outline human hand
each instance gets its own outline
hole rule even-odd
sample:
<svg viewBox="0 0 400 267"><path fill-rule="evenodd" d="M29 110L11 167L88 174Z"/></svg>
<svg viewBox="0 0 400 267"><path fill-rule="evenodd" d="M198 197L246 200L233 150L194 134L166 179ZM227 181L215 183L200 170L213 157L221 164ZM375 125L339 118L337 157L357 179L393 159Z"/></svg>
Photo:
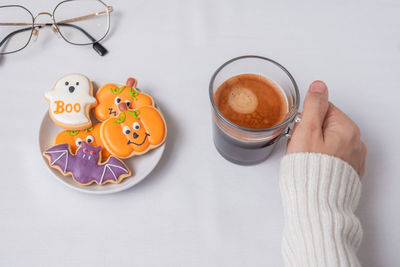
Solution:
<svg viewBox="0 0 400 267"><path fill-rule="evenodd" d="M347 115L328 101L328 89L324 82L320 81L315 81L311 84L305 99L301 122L296 124L291 138L288 143L287 149L286 153L309 152L328 154L339 158L349 163L361 177L364 173L365 169L365 161L367 150L366 145L360 140L360 129Z"/></svg>

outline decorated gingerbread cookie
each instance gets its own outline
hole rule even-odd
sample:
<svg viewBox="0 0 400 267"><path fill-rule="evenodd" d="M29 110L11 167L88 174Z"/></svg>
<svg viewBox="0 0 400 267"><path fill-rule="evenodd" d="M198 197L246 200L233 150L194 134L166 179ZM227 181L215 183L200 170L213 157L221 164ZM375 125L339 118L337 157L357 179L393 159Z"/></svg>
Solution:
<svg viewBox="0 0 400 267"><path fill-rule="evenodd" d="M66 130L61 132L55 137L54 141L54 145L66 143L70 145L71 153L75 154L78 147L84 142L91 145L96 147L101 146L102 147L101 152L103 160L107 160L110 154L105 148L100 137L100 128L101 124L98 123L87 129L83 130Z"/></svg>
<svg viewBox="0 0 400 267"><path fill-rule="evenodd" d="M127 158L136 155L140 155L145 153L150 150L159 146L164 142L167 134L167 129L165 121L161 113L154 106L146 106L130 111L124 103L118 104L119 112L118 118L110 118L101 124L100 135L103 143L107 150L113 155L122 158Z"/></svg>
<svg viewBox="0 0 400 267"><path fill-rule="evenodd" d="M71 175L74 181L81 185L88 185L95 183L102 185L109 183L119 183L124 179L130 176L131 172L121 160L111 156L106 162L102 163L101 162L100 146L94 147L84 142L83 141L77 150L76 154L72 153L68 144L60 144L52 147L43 152L44 157L48 159L50 166L59 170L64 176Z"/></svg>
<svg viewBox="0 0 400 267"><path fill-rule="evenodd" d="M128 78L126 84L122 86L110 83L103 86L96 92L96 97L98 104L94 110L94 114L98 120L103 121L111 117L117 117L119 112L117 106L121 103L126 103L129 109L137 109L143 106L151 106L155 104L151 96L141 92L136 88L137 81L133 78Z"/></svg>
<svg viewBox="0 0 400 267"><path fill-rule="evenodd" d="M58 80L53 89L45 94L45 97L49 104L49 113L53 121L62 128L69 130L82 130L91 127L92 123L89 116L89 112L92 107L96 105L96 100L93 96L93 91L92 82L85 76L81 74L69 74Z"/></svg>

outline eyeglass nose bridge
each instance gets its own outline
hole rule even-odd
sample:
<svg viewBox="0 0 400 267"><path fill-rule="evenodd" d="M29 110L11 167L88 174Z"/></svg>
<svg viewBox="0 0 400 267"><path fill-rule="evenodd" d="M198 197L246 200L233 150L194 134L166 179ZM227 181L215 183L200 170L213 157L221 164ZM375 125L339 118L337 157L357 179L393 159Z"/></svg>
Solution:
<svg viewBox="0 0 400 267"><path fill-rule="evenodd" d="M44 27L52 25L51 26L51 27L53 31L56 35L56 36L60 38L61 37L59 33L58 27L56 25L54 21L53 15L51 13L47 12L39 12L34 18L34 26ZM52 20L52 24L44 23L39 23L37 24L35 23L37 18L42 15L46 15L50 17ZM34 27L33 35L35 36L35 40L36 40L38 35L39 29L38 27Z"/></svg>
<svg viewBox="0 0 400 267"><path fill-rule="evenodd" d="M37 14L34 18L34 23L38 17L42 15L47 15L52 19L53 19L53 15L51 13L47 12L41 12Z"/></svg>

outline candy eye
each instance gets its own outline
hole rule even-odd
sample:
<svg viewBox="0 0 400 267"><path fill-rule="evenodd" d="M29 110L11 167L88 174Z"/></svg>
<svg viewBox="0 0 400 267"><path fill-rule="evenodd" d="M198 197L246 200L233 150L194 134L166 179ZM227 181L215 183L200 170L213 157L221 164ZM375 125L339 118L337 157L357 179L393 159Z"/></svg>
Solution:
<svg viewBox="0 0 400 267"><path fill-rule="evenodd" d="M121 98L120 97L116 97L115 99L115 103L118 104L121 102Z"/></svg>
<svg viewBox="0 0 400 267"><path fill-rule="evenodd" d="M140 128L140 124L138 122L134 122L136 123L133 123L133 127L135 130L139 130Z"/></svg>
<svg viewBox="0 0 400 267"><path fill-rule="evenodd" d="M66 80L65 85L68 86L69 84L68 80L67 82Z"/></svg>
<svg viewBox="0 0 400 267"><path fill-rule="evenodd" d="M76 146L80 146L82 143L82 139L81 138L77 138L75 142Z"/></svg>
<svg viewBox="0 0 400 267"><path fill-rule="evenodd" d="M90 135L89 134L86 138L86 142L90 144L91 143L94 141L94 137Z"/></svg>
<svg viewBox="0 0 400 267"><path fill-rule="evenodd" d="M79 86L79 82L76 82L76 86Z"/></svg>
<svg viewBox="0 0 400 267"><path fill-rule="evenodd" d="M123 133L127 135L131 133L131 128L130 130L129 126L125 126L123 129Z"/></svg>
<svg viewBox="0 0 400 267"><path fill-rule="evenodd" d="M131 102L128 100L125 101L125 102L128 107L130 107Z"/></svg>

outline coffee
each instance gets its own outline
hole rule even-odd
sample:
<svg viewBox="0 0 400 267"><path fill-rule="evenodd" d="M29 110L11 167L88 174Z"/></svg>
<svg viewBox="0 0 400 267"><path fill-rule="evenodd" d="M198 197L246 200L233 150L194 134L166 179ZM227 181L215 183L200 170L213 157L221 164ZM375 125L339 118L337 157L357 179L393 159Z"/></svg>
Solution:
<svg viewBox="0 0 400 267"><path fill-rule="evenodd" d="M214 100L217 107L224 117L236 124L243 127L253 129L263 129L272 127L279 124L284 121L287 113L287 104L285 96L277 85L272 81L260 75L254 74L242 74L230 78L220 85L214 95Z"/></svg>

